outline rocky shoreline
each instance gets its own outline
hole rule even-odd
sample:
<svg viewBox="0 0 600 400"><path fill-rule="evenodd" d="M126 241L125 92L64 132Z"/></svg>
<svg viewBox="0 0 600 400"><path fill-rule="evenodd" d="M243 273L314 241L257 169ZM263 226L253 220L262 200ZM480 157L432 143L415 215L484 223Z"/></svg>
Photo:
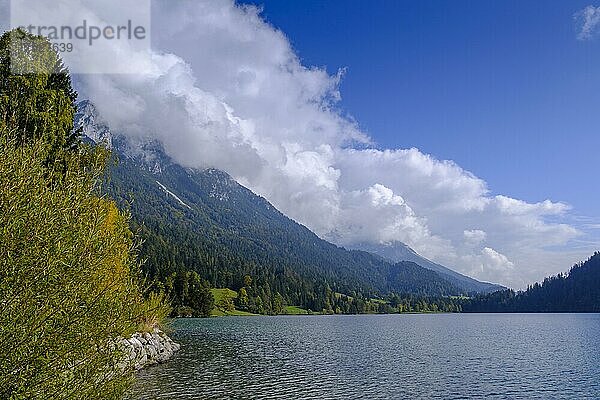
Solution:
<svg viewBox="0 0 600 400"><path fill-rule="evenodd" d="M121 339L121 342L127 355L129 365L133 365L136 371L149 366L166 362L180 349L180 345L176 343L162 331L155 328L152 333L136 333L127 339Z"/></svg>

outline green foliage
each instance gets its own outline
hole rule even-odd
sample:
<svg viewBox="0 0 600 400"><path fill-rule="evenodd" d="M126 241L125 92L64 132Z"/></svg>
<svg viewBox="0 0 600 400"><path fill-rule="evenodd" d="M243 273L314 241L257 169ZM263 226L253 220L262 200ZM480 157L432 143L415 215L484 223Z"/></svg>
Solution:
<svg viewBox="0 0 600 400"><path fill-rule="evenodd" d="M140 321L139 309L143 302L138 286L138 267L133 246L133 238L125 218L111 202L94 195L94 186L101 170L102 158L96 158L94 173L71 167L62 179L49 179L41 161L47 153L44 144L36 142L24 147L2 138L0 144L0 322L0 398L117 398L129 377L115 372L122 355L112 345L114 339L134 332ZM82 159L78 157L71 160L72 165Z"/></svg>
<svg viewBox="0 0 600 400"><path fill-rule="evenodd" d="M21 30L15 30L4 33L0 38L0 129L22 144L41 138L37 143L47 148L46 165L55 165L60 162L65 150L73 147L77 140L77 133L73 131L73 119L76 109L75 102L77 95L73 89L68 71L59 56L54 52L46 39L33 36Z"/></svg>
<svg viewBox="0 0 600 400"><path fill-rule="evenodd" d="M140 287L140 268L127 216L118 210L115 203L97 195L108 154L102 147L91 148L76 141L72 122L76 95L71 86L70 78L61 61L45 40L14 31L0 37L0 356L0 399L119 399L132 378L130 367L126 364L116 339L161 321L169 311L159 293L144 299ZM14 75L15 63L26 71L36 72ZM20 42L13 39L20 34Z"/></svg>
<svg viewBox="0 0 600 400"><path fill-rule="evenodd" d="M155 292L164 293L166 298L168 298L173 306L172 315L182 317L206 317L210 316L215 303L214 298L207 281L202 279L199 274L193 271L181 271L171 274L161 281L155 278L150 289L151 292Z"/></svg>
<svg viewBox="0 0 600 400"><path fill-rule="evenodd" d="M139 304L137 313L135 314L139 316L136 332L153 332L154 328L163 325L171 313L172 309L167 298L163 292L148 291L143 301Z"/></svg>
<svg viewBox="0 0 600 400"><path fill-rule="evenodd" d="M192 271L187 274L189 278L189 285L187 302L194 311L192 316L199 317L204 317L209 316L214 306L214 298L205 281L203 281L197 273Z"/></svg>

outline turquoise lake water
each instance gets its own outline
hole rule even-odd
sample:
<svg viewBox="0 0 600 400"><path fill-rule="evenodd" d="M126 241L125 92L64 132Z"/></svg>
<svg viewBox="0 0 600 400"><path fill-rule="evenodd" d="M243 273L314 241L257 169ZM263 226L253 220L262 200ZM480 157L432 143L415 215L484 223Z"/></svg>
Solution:
<svg viewBox="0 0 600 400"><path fill-rule="evenodd" d="M205 319L183 319L175 321L171 337L182 345L182 349L170 362L140 372L130 397L134 399L461 399L467 398L506 399L600 399L600 314L427 314L421 315L300 316L260 317L228 317Z"/></svg>

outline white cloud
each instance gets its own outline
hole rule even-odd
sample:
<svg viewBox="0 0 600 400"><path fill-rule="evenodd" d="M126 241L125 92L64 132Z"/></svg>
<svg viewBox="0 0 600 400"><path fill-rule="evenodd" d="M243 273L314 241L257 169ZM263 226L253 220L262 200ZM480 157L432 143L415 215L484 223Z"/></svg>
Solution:
<svg viewBox="0 0 600 400"><path fill-rule="evenodd" d="M588 256L589 246L569 253L562 248L582 233L571 225L556 222L569 212L568 205L548 200L538 203L530 203L505 196L491 196L486 182L450 161L442 161L417 149L385 150L366 148L371 141L352 120L341 115L335 107L341 96L338 89L343 70L332 76L323 69L303 66L283 33L263 21L257 8L236 5L231 1L188 1L175 2L157 1L153 4L153 53L150 65L140 64L139 75L82 75L77 80L81 95L92 99L111 126L133 138L153 138L161 141L170 155L185 166L220 168L257 193L264 196L283 212L312 229L321 236L344 245L367 241L376 243L405 242L425 256L475 277L518 287L566 269L574 262ZM125 51L106 55L116 59L133 56Z"/></svg>
<svg viewBox="0 0 600 400"><path fill-rule="evenodd" d="M481 254L484 258L486 262L483 266L483 268L488 267L488 268L504 270L507 269L512 269L515 265L504 255L499 253L493 249L486 246L481 252Z"/></svg>
<svg viewBox="0 0 600 400"><path fill-rule="evenodd" d="M600 7L596 7L589 5L575 14L574 18L578 26L579 31L577 37L580 40L588 40L593 38L597 34L600 27Z"/></svg>
<svg viewBox="0 0 600 400"><path fill-rule="evenodd" d="M475 229L473 230L465 230L463 233L465 240L465 244L472 246L475 246L480 244L484 242L487 236L486 232L485 232L481 230Z"/></svg>
<svg viewBox="0 0 600 400"><path fill-rule="evenodd" d="M478 276L480 279L489 281L498 280L498 279L503 280L515 279L512 276L515 265L508 257L489 247L485 247L478 253L471 253L462 256L463 261L472 266L470 273L472 275Z"/></svg>

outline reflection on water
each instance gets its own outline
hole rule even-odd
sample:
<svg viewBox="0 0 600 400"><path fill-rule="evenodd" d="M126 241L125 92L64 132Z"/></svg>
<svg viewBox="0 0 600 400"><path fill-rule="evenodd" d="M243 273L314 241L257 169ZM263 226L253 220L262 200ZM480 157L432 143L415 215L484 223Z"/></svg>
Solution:
<svg viewBox="0 0 600 400"><path fill-rule="evenodd" d="M600 314L493 315L441 314L433 315L302 316L292 317L231 317L175 321L173 338L182 344L182 350L168 363L141 372L131 394L131 399L363 399L432 398L449 399L472 398L574 398L600 398Z"/></svg>

